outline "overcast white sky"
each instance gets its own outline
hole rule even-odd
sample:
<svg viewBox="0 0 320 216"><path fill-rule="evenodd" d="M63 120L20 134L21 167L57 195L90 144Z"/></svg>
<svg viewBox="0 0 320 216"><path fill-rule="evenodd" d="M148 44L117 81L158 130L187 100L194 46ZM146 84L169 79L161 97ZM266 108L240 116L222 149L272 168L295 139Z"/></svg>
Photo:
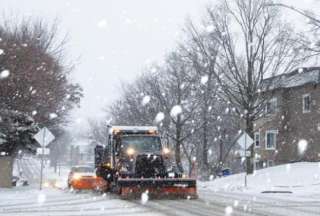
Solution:
<svg viewBox="0 0 320 216"><path fill-rule="evenodd" d="M177 35L184 23L187 15L199 20L204 12L204 7L209 0L84 0L0 0L0 9L7 13L22 14L40 16L50 20L58 17L61 22L61 31L69 33L70 39L69 50L73 57L81 56L80 63L75 70L74 79L82 85L84 89L85 97L82 102L82 108L75 114L81 118L100 116L102 107L117 97L119 92L117 88L122 80L132 80L141 70L147 62L162 59L163 55L173 47L177 39ZM306 9L320 9L320 0L283 0L285 3ZM287 17L294 22L297 18L292 18L290 13Z"/></svg>

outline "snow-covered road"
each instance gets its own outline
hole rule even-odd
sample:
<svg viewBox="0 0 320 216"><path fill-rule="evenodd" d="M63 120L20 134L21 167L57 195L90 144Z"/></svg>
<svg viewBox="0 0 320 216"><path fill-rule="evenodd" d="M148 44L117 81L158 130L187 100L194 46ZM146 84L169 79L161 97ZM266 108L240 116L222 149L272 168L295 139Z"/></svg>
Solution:
<svg viewBox="0 0 320 216"><path fill-rule="evenodd" d="M52 216L71 215L127 215L163 215L153 210L132 202L123 201L116 198L111 195L104 195L87 192L76 193L57 189L46 189L41 192L36 189L31 189L26 187L24 188L19 188L10 190L0 189L0 215L7 215L40 216L48 215Z"/></svg>
<svg viewBox="0 0 320 216"><path fill-rule="evenodd" d="M241 186L242 175L235 175L209 182L199 182L198 187L199 199L195 200L150 200L142 205L141 200L134 200L126 201L113 194L102 194L90 192L84 192L76 193L68 190L52 188L46 188L40 193L38 189L39 164L37 160L30 158L26 158L18 162L18 167L24 171L24 175L30 180L31 185L27 187L19 187L11 189L0 189L0 216L26 215L29 216L52 216L71 215L75 216L82 215L88 216L93 215L154 215L187 216L191 215L212 216L226 216L230 215L249 216L320 216L320 191L317 193L318 186L305 181L303 183L312 185L307 190L303 188L294 188L295 183L289 188L295 192L291 194L265 194L259 193L265 189L263 182L264 176L274 179L274 183L282 185L291 182L280 175L283 168L287 175L287 170L282 167L277 167L260 171L255 176L256 180L250 178L251 189L242 191ZM291 181L295 178L301 177L301 172L295 169L302 168L306 171L317 171L318 164L297 164L291 166ZM47 180L52 179L59 179L62 186L66 181L65 177L69 170L64 168L60 177L48 170L45 175ZM312 176L309 172L303 176ZM294 182L303 182L299 179ZM260 187L258 182L263 183ZM273 176L276 172L277 176Z"/></svg>
<svg viewBox="0 0 320 216"><path fill-rule="evenodd" d="M102 194L87 192L77 193L58 189L48 188L41 192L31 186L12 189L0 189L0 215L31 215L39 216L48 215L52 216L71 215L145 215L180 215L178 216L199 215L205 216L212 215L216 216L225 215L248 215L269 216L267 215L282 216L294 215L301 216L312 216L320 215L320 201L312 198L303 197L299 200L294 200L286 199L287 195L278 196L262 194L258 196L254 195L246 195L238 193L214 192L202 189L199 190L200 199L194 200L151 200L143 205L140 200L133 200L129 201L121 200L115 195L111 194Z"/></svg>

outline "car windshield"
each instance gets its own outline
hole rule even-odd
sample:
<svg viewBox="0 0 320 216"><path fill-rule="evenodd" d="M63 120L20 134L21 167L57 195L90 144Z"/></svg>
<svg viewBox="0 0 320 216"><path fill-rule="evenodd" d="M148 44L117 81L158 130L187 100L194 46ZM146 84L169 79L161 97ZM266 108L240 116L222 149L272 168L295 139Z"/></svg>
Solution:
<svg viewBox="0 0 320 216"><path fill-rule="evenodd" d="M161 147L160 138L156 136L128 136L126 137L122 137L121 147L122 149L126 149L130 147L136 150L136 151L145 152L151 152L160 151L161 149Z"/></svg>
<svg viewBox="0 0 320 216"><path fill-rule="evenodd" d="M75 167L71 170L73 170L73 172L80 172L89 173L94 172L94 169L91 167Z"/></svg>

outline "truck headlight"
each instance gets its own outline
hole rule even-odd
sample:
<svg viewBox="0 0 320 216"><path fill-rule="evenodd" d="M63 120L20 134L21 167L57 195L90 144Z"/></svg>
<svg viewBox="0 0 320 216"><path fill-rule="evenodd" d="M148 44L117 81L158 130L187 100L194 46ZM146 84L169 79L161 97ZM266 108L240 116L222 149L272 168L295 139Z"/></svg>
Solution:
<svg viewBox="0 0 320 216"><path fill-rule="evenodd" d="M165 154L169 154L170 153L170 149L165 147L163 149L163 153Z"/></svg>
<svg viewBox="0 0 320 216"><path fill-rule="evenodd" d="M132 148L128 148L126 152L129 156L131 156L135 154L135 150Z"/></svg>
<svg viewBox="0 0 320 216"><path fill-rule="evenodd" d="M169 178L174 178L175 177L175 173L173 172L169 172L168 175Z"/></svg>

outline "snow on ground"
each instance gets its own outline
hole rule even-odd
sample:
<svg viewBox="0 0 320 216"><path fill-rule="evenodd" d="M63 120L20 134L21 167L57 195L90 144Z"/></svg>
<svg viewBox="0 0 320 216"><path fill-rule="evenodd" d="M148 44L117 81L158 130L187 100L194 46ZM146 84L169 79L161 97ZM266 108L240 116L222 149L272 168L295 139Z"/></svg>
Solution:
<svg viewBox="0 0 320 216"><path fill-rule="evenodd" d="M29 179L30 185L25 187L21 186L8 189L0 188L0 216L6 215L41 216L45 215L48 216L72 215L76 216L81 215L87 216L92 215L150 215L159 216L164 214L159 213L140 204L140 202L136 203L124 201L111 194L105 194L90 192L91 191L76 192L66 189L67 178L70 168L62 166L59 174L54 172L53 168L50 168L47 163L44 169L44 185L43 190L39 191L40 162L38 159L25 157L15 162L15 172L17 173L21 170L24 176Z"/></svg>
<svg viewBox="0 0 320 216"><path fill-rule="evenodd" d="M207 182L200 182L199 185L201 188L205 188L212 191L235 192L258 193L265 191L289 191L297 195L311 195L316 194L320 196L320 163L304 162L300 162L298 163L294 163L276 166L260 170L255 171L255 173L247 176L247 188L244 187L244 182L245 176L243 173L217 179Z"/></svg>
<svg viewBox="0 0 320 216"><path fill-rule="evenodd" d="M39 182L33 181L31 185L26 187L17 187L10 189L0 189L0 216L19 215L34 216L50 215L54 216L69 215L73 216L88 215L164 215L190 216L195 215L209 216L213 215L222 216L230 215L249 216L265 215L282 216L316 216L320 215L320 190L318 178L320 168L318 163L298 163L287 165L279 166L257 171L254 176L248 176L248 188L243 189L243 174L239 174L223 178L208 182L199 182L198 187L199 199L195 200L147 200L142 197L142 199L128 201L120 200L118 196L113 194L103 194L86 191L77 193L60 187L46 187L41 191L38 190ZM24 170L26 175L38 177L39 163L38 159L30 158L32 159L22 160L20 166ZM64 179L69 171L68 167L61 168L61 175L55 174L52 169L46 168L45 181L53 180L65 182ZM286 190L290 189L294 194L263 194L259 192L267 189Z"/></svg>
<svg viewBox="0 0 320 216"><path fill-rule="evenodd" d="M86 192L84 193L76 193L66 190L62 190L50 188L47 188L41 191L36 188L28 187L18 187L11 189L0 189L0 215L16 215L31 216L44 215L48 216L73 215L77 216L80 215L87 215L85 216L94 215L153 215L157 216L162 214L157 213L138 204L133 203L120 200L109 195L103 194Z"/></svg>

